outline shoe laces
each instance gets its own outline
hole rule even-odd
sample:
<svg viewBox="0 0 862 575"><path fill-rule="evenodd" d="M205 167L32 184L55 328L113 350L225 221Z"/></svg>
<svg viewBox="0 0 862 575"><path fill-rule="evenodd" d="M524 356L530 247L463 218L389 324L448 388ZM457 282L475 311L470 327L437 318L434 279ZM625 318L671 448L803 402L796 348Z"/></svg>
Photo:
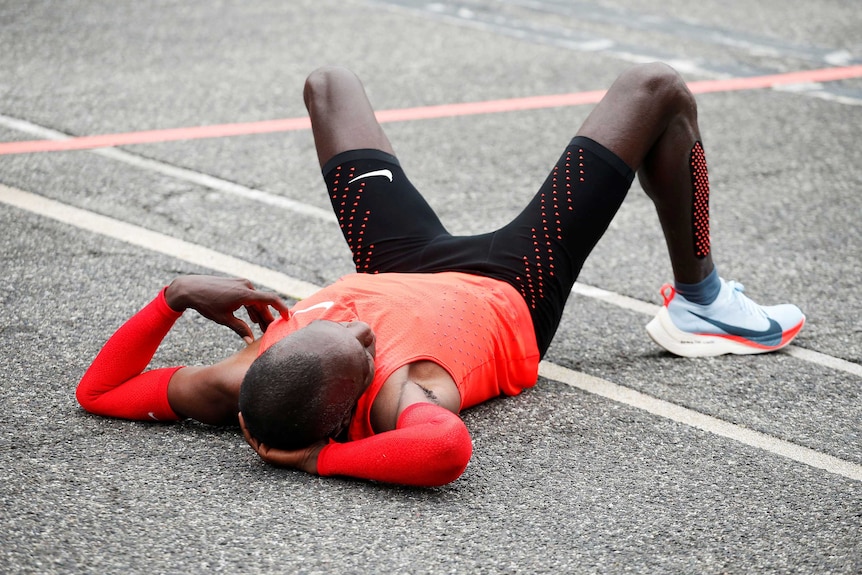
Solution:
<svg viewBox="0 0 862 575"><path fill-rule="evenodd" d="M732 291L732 297L738 309L748 314L764 316L765 318L766 314L761 307L743 293L745 288L743 284L734 280L730 280L726 282L728 286Z"/></svg>

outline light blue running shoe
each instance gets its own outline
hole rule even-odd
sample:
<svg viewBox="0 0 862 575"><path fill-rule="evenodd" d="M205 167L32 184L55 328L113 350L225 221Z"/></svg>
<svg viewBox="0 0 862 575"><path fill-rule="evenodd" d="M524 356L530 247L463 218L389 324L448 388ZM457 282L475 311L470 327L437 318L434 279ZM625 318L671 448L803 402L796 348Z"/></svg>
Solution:
<svg viewBox="0 0 862 575"><path fill-rule="evenodd" d="M708 305L701 305L690 302L669 284L665 284L660 291L665 303L654 319L650 321L646 328L651 338L659 345L674 354L686 357L703 357L727 354L756 354L770 352L783 348L791 342L804 325L805 317L797 306L790 304L762 307L743 294L744 287L737 282L721 280L721 289L715 301Z"/></svg>

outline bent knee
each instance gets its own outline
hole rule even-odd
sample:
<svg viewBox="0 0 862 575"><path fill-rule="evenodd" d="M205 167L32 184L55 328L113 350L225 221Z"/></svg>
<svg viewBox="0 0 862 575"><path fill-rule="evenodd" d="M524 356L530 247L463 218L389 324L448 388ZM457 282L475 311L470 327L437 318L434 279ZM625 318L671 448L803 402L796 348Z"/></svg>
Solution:
<svg viewBox="0 0 862 575"><path fill-rule="evenodd" d="M325 66L317 69L310 73L306 79L304 87L304 97L307 105L313 99L332 94L333 92L348 86L360 86L360 79L351 71L346 68L335 66Z"/></svg>
<svg viewBox="0 0 862 575"><path fill-rule="evenodd" d="M695 109L695 99L680 74L672 67L663 63L655 62L651 63L638 65L623 73L621 79L630 85L630 89L635 90L642 95L651 99L658 105L664 104L679 109Z"/></svg>

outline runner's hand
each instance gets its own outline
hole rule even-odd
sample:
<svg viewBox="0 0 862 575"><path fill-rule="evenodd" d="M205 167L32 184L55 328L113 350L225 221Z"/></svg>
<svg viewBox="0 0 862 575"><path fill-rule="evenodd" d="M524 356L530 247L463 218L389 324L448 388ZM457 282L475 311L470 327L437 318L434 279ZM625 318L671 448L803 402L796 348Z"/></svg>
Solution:
<svg viewBox="0 0 862 575"><path fill-rule="evenodd" d="M246 441L264 462L275 466L293 468L313 474L318 474L317 465L318 457L323 448L327 445L328 441L323 440L301 449L288 451L269 447L261 443L250 434L245 424L241 412L238 417L241 428Z"/></svg>
<svg viewBox="0 0 862 575"><path fill-rule="evenodd" d="M274 318L269 308L273 306L284 318L289 316L289 307L276 293L256 290L249 280L244 279L197 275L180 276L168 286L165 295L168 305L177 312L192 308L208 319L230 328L248 343L254 342L254 335L248 324L233 314L241 307L245 307L251 321L259 326L261 331L265 331Z"/></svg>

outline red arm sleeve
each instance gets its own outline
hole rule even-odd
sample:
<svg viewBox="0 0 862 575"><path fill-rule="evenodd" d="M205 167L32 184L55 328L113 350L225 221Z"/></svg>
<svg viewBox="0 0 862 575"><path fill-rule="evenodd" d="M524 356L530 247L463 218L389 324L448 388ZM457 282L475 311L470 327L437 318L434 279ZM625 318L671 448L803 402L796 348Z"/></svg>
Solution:
<svg viewBox="0 0 862 575"><path fill-rule="evenodd" d="M79 383L76 392L77 401L86 411L99 415L137 420L150 420L166 421L179 419L168 403L167 388L171 377L180 367L157 369L142 373L148 364L163 339L183 312L176 312L167 305L163 290L156 298L119 328L101 350Z"/></svg>
<svg viewBox="0 0 862 575"><path fill-rule="evenodd" d="M404 410L398 420L396 429L356 441L344 443L330 443L320 453L318 459L318 473L323 476L340 475L399 484L430 487L451 483L463 473L472 454L472 442L468 431L462 420L455 414L437 405L428 403L416 403Z"/></svg>

